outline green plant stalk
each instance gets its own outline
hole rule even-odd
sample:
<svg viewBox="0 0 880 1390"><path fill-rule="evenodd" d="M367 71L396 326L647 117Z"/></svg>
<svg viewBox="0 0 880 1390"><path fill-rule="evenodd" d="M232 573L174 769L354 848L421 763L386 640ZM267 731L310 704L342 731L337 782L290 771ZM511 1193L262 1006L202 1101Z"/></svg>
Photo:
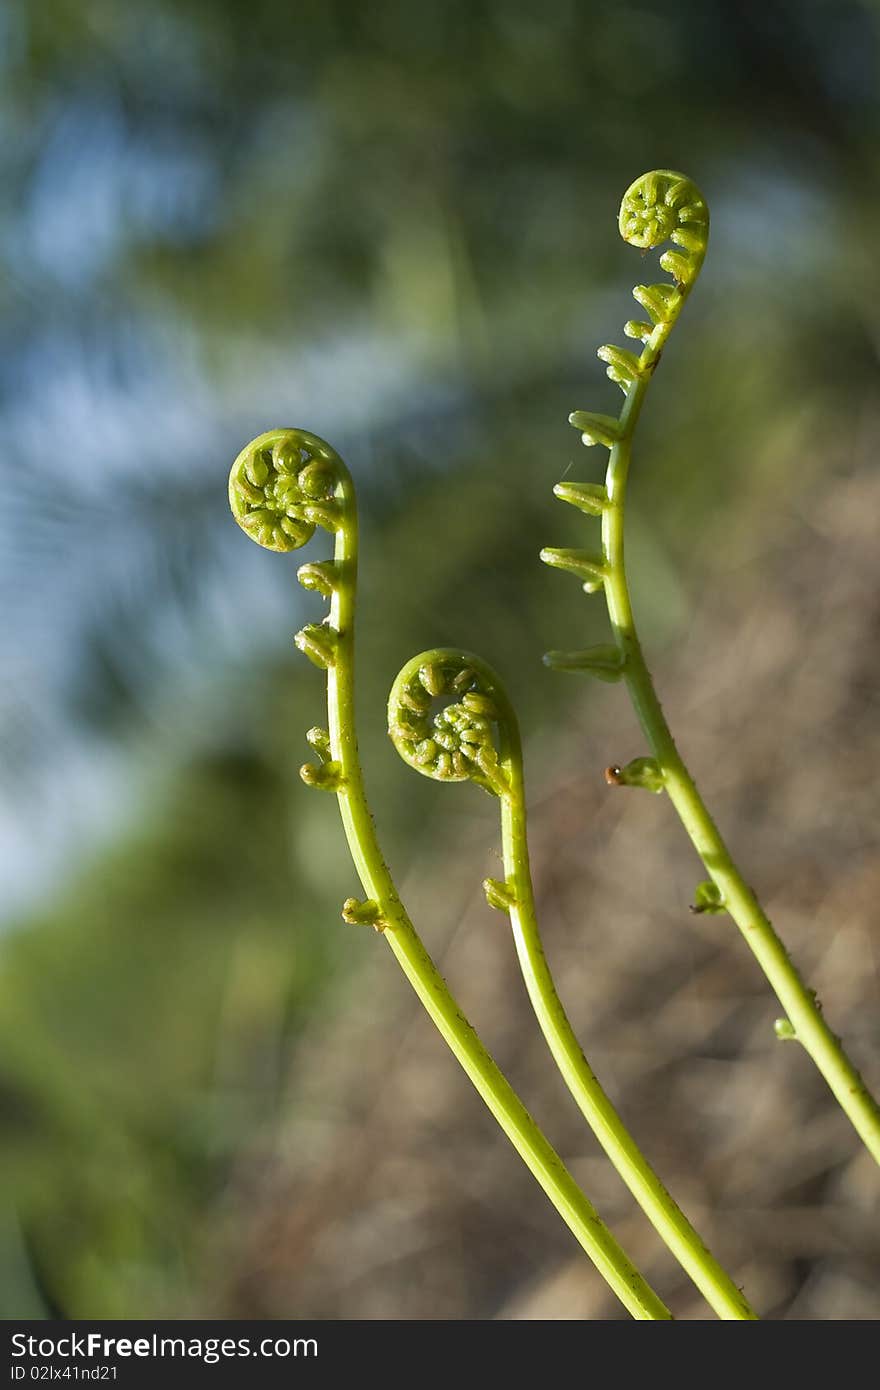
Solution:
<svg viewBox="0 0 880 1390"><path fill-rule="evenodd" d="M712 818L675 743L647 667L634 620L625 567L624 548L625 501L633 432L650 379L650 374L632 385L621 415L621 437L611 450L606 480L608 503L602 518L603 549L608 569L604 589L615 640L623 663L623 675L646 738L662 772L664 787L709 876L721 894L722 903L741 931L784 1010L796 1038L807 1051L873 1157L880 1164L880 1109L823 1017L813 992L805 985L765 912L740 872ZM644 355L655 365L670 325L660 325L646 346Z"/></svg>
<svg viewBox="0 0 880 1390"><path fill-rule="evenodd" d="M330 625L339 634L335 660L326 673L331 756L341 764L342 784L337 794L342 821L353 861L367 898L376 903L385 938L429 1016L505 1134L610 1287L633 1317L642 1320L668 1320L673 1316L625 1254L508 1083L456 1003L446 983L424 947L401 902L381 852L366 798L357 746L354 699L354 626L357 558L357 521L353 486L344 481L343 522L336 532L335 557L339 578L331 599Z"/></svg>
<svg viewBox="0 0 880 1390"><path fill-rule="evenodd" d="M483 885L489 905L508 915L524 980L542 1032L566 1084L609 1158L663 1239L721 1317L732 1321L757 1319L743 1295L708 1250L661 1183L620 1118L588 1064L557 993L543 949L536 915L528 852L522 747L515 710L498 676L480 657L454 648L436 648L410 658L395 680L388 701L389 734L400 756L414 770L441 783L471 781L500 800L505 880L486 879ZM431 714L433 703L440 702L439 713Z"/></svg>
<svg viewBox="0 0 880 1390"><path fill-rule="evenodd" d="M753 1320L758 1318L745 1296L713 1256L643 1155L588 1063L560 999L545 956L536 915L528 852L522 754L516 722L502 723L502 758L509 777L509 793L502 797L502 844L506 881L514 890L509 914L517 953L531 1003L551 1052L567 1086L609 1159L662 1239L717 1314L724 1320Z"/></svg>
<svg viewBox="0 0 880 1390"><path fill-rule="evenodd" d="M620 384L626 397L617 422L607 417L584 417L591 434L584 434L584 442L604 442L610 453L604 499L597 505L602 515L602 571L591 590L603 587L619 659L616 670L592 662L596 674L623 676L668 795L720 895L720 905L733 917L785 1011L782 1036L797 1038L822 1074L870 1153L880 1163L880 1109L824 1019L812 990L806 987L772 925L730 854L676 746L645 661L635 625L624 556L627 481L636 424L662 350L701 269L709 234L709 213L701 194L684 175L661 169L636 180L624 196L620 214L620 236L643 251L670 239L682 248L660 257L660 265L673 275L674 285L651 286L668 298L646 302L644 287L633 293L649 310L654 324L627 324L627 335L641 336L644 345L637 361L614 347L600 347L599 356L610 363L607 374ZM560 564L559 552L544 552L548 563Z"/></svg>
<svg viewBox="0 0 880 1390"><path fill-rule="evenodd" d="M776 1022L779 1037L799 1040L812 1058L871 1154L880 1163L880 1110L823 1017L815 996L804 984L752 890L747 885L711 817L674 742L645 661L634 620L625 567L624 542L625 504L633 435L649 385L667 339L700 272L709 242L709 211L701 192L685 175L671 170L655 170L637 179L623 195L618 225L623 240L644 252L671 240L675 245L660 256L660 264L674 282L637 287L632 293L651 321L627 322L624 332L644 344L640 355L613 345L600 346L597 354L607 365L607 375L622 388L625 399L619 418L578 411L570 418L588 445L600 444L610 450L604 489L582 484L558 484L555 492L560 499L602 518L602 556L552 548L541 551L544 562L579 575L587 592L604 591L614 635L614 646L546 654L545 661L556 669L587 671L605 680L625 679L654 759L637 759L618 780L658 791L666 790L714 885L713 911L727 910L739 927L788 1016Z"/></svg>

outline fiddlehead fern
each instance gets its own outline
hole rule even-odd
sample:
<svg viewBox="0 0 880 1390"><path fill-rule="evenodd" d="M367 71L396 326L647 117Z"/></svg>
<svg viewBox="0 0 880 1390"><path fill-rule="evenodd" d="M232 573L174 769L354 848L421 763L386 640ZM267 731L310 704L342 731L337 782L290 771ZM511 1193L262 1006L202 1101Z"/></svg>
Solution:
<svg viewBox="0 0 880 1390"><path fill-rule="evenodd" d="M484 665L475 658L472 662L455 649L434 650L406 666L395 681L389 701L389 733L400 756L422 774L441 781L471 780L493 794L502 796L508 787L508 777L501 767L493 730L494 723L501 717L503 697ZM430 709L433 700L448 697L450 701L431 717Z"/></svg>
<svg viewBox="0 0 880 1390"><path fill-rule="evenodd" d="M271 430L257 437L240 453L231 470L229 484L230 505L234 518L250 537L265 548L286 553L309 542L318 524L334 532L340 516L336 492L342 481L343 465L335 451L318 437L301 430Z"/></svg>
<svg viewBox="0 0 880 1390"><path fill-rule="evenodd" d="M356 498L350 474L338 454L322 440L301 430L272 430L252 442L237 458L230 477L230 499L234 516L250 537L270 550L288 552L305 544L319 526L334 534L334 559L302 565L298 577L305 588L331 601L325 622L308 624L296 637L297 647L326 673L328 728L312 728L306 737L318 760L301 768L302 779L310 786L336 792L345 833L366 899L347 898L341 911L345 922L372 926L383 933L422 1004L497 1121L597 1268L632 1315L638 1319L668 1320L670 1312L628 1258L535 1123L466 1020L421 941L399 897L380 849L366 797L357 744L354 714L354 627L358 537ZM494 774L488 752L481 774L489 785Z"/></svg>
<svg viewBox="0 0 880 1390"><path fill-rule="evenodd" d="M490 906L509 915L516 951L532 1006L551 1052L570 1091L602 1147L664 1241L718 1314L725 1319L752 1319L756 1317L739 1289L716 1261L664 1187L635 1142L587 1062L557 992L543 948L536 914L528 852L522 747L515 711L497 674L477 656L454 649L436 649L418 655L405 665L393 684L388 703L388 731L398 753L415 771L442 782L471 781L500 800L504 881L488 878L482 886Z"/></svg>
<svg viewBox="0 0 880 1390"><path fill-rule="evenodd" d="M880 1111L800 977L754 893L739 870L704 803L674 741L650 676L636 629L625 566L624 533L626 491L634 433L646 393L666 341L699 274L707 248L710 213L697 187L683 175L663 169L643 176L625 193L620 212L620 231L625 241L645 252L670 239L674 245L659 260L673 282L637 286L632 293L651 321L627 322L624 333L644 343L640 356L610 345L597 350L625 397L619 417L576 410L569 418L587 446L602 445L610 451L604 488L565 481L553 489L560 499L601 520L601 585L613 629L615 657L604 648L548 653L544 661L553 668L625 680L652 754L622 769L609 769L609 782L666 791L710 877L697 888L694 912L727 913L735 920L787 1015L777 1026L777 1036L802 1042L870 1152L880 1163ZM542 551L546 563L560 568L557 549Z"/></svg>
<svg viewBox="0 0 880 1390"><path fill-rule="evenodd" d="M708 244L709 214L704 198L694 183L685 175L670 170L659 170L643 175L632 184L623 196L619 216L619 230L624 242L643 250L650 250L671 239L678 249L666 251L660 258L661 268L671 275L680 293L690 289L700 271ZM633 296L645 307L655 307L657 300L668 303L671 296L667 285L649 287L639 286ZM641 332L627 335L640 338Z"/></svg>

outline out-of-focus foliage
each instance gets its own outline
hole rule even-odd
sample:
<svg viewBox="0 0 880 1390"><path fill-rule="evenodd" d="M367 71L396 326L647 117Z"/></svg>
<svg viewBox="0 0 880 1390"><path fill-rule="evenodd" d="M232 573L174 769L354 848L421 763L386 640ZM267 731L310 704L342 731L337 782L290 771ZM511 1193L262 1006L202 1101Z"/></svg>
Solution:
<svg viewBox="0 0 880 1390"><path fill-rule="evenodd" d="M616 395L592 355L632 310L628 290L644 270L615 233L618 197L636 174L656 165L686 168L710 201L714 226L706 269L664 363L641 435L632 509L637 596L654 644L687 627L702 579L722 552L754 565L773 532L761 516L820 502L863 435L878 375L878 12L874 4L789 1L769 7L700 0L385 3L259 0L77 0L30 6L21 0L0 16L0 439L6 651L0 710L8 929L0 960L5 1222L0 1229L0 1296L8 1313L53 1307L77 1316L211 1308L205 1249L226 1219L226 1184L269 1152L299 1069L301 1029L319 1010L340 1011L378 944L338 924L338 904L354 887L330 804L297 784L303 731L319 718L320 679L294 656L290 639L306 606L287 563L248 547L225 514L225 472L244 440L275 424L298 424L329 437L359 480L365 519L361 638L362 745L390 854L402 868L427 850L443 865L457 809L478 845L492 838L491 818L472 800L456 807L399 770L382 734L383 698L399 665L417 649L448 642L477 649L507 676L534 749L558 738L581 686L541 670L540 651L602 639L602 614L536 562L541 544L579 544L583 525L549 496L570 459L573 476L597 476L565 419L572 408L609 409ZM448 865L450 914L462 890Z"/></svg>

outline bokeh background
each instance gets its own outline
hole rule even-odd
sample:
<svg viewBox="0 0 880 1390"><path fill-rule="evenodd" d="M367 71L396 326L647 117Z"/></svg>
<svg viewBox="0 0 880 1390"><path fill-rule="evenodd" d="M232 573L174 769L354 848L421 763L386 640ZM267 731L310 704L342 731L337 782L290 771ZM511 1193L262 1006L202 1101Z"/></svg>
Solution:
<svg viewBox="0 0 880 1390"><path fill-rule="evenodd" d="M878 7L875 3L723 0L381 0L68 0L50 5L8 0L0 11L0 436L3 596L0 1013L0 1310L4 1316L506 1318L621 1317L621 1312L493 1124L415 1003L380 936L341 925L338 904L356 888L332 802L299 783L305 729L322 718L322 678L293 650L291 635L316 609L294 582L295 561L250 546L226 512L226 472L242 444L268 426L297 423L332 440L356 474L364 518L359 691L362 752L382 839L416 921L467 1011L617 1233L683 1318L703 1311L586 1132L533 1027L503 920L482 903L479 880L497 864L495 808L476 788L437 788L399 764L384 734L383 699L403 660L435 643L475 648L506 676L526 733L536 883L549 956L589 1057L666 1180L765 1316L872 1319L880 1313L877 1174L799 1048L774 1042L775 1003L731 923L687 913L700 868L665 799L606 788L601 769L644 751L624 692L545 671L541 651L604 639L604 605L536 561L541 544L583 544L589 524L550 495L561 475L597 480L601 464L566 424L572 408L619 408L594 353L634 311L629 286L657 275L617 238L620 193L648 167L681 167L699 182L712 206L713 240L699 287L667 351L643 420L632 490L630 549L638 613L672 724L736 852L870 1083L880 1085L880 794L880 415Z"/></svg>

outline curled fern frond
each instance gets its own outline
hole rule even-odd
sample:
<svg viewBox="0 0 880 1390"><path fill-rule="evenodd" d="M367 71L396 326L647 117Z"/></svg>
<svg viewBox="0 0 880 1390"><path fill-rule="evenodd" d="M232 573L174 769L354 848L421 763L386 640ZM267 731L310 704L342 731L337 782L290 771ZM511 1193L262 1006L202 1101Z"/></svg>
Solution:
<svg viewBox="0 0 880 1390"><path fill-rule="evenodd" d="M559 483L554 490L559 499L603 519L602 555L547 547L540 552L543 562L581 577L587 593L608 588L618 558L608 540L617 525L619 481L643 398L659 360L665 343L702 266L708 244L709 214L706 202L696 185L682 173L657 169L636 180L624 194L619 215L619 231L626 242L645 252L671 240L674 246L660 256L660 266L672 276L672 282L635 286L633 296L649 317L645 320L628 320L624 326L625 335L644 344L640 353L610 343L598 347L597 356L606 364L606 375L620 387L625 398L619 417L578 409L568 417L588 447L600 444L609 450L610 460L605 486ZM603 670L590 663L582 668L563 659L566 654L553 654L551 663L561 669L588 669L602 676ZM590 572L586 573L578 557L589 562ZM603 678L614 679L613 669Z"/></svg>
<svg viewBox="0 0 880 1390"><path fill-rule="evenodd" d="M699 272L708 243L709 213L705 200L696 185L685 175L671 170L656 170L641 176L630 185L622 199L619 215L619 230L624 241L642 250L652 249L671 239L679 249L667 252L661 259L661 266L681 285L689 288Z"/></svg>
<svg viewBox="0 0 880 1390"><path fill-rule="evenodd" d="M501 764L499 724L509 717L509 703L493 672L478 658L457 649L435 649L414 657L400 672L391 690L388 706L388 732L400 756L417 771L438 781L473 781L492 795L504 795L509 781ZM440 708L432 714L432 705L440 701Z"/></svg>
<svg viewBox="0 0 880 1390"><path fill-rule="evenodd" d="M415 656L403 669L393 685L388 708L389 733L399 753L414 770L441 781L472 780L499 797L504 879L486 878L482 885L488 906L508 916L519 965L537 1020L566 1085L614 1165L676 1257L723 1317L754 1318L746 1300L704 1245L660 1181L622 1121L585 1058L555 986L542 943L537 918L529 860L522 747L516 715L497 674L482 659L456 649L437 649ZM605 679L620 676L619 655L612 648L613 676L605 666Z"/></svg>
<svg viewBox="0 0 880 1390"><path fill-rule="evenodd" d="M299 429L274 429L257 436L237 457L230 473L229 500L234 519L251 538L265 548L279 552L288 552L306 545L319 525L330 531L336 530L341 519L336 493L344 467L335 450L317 436Z"/></svg>
<svg viewBox="0 0 880 1390"><path fill-rule="evenodd" d="M601 345L596 352L605 363L607 375L628 396L633 386L651 373L657 364L662 339L675 320L700 271L708 244L709 212L702 194L686 176L670 170L658 170L644 175L632 184L622 199L619 217L620 234L626 242L644 251L670 240L675 244L660 257L660 267L672 276L673 284L637 285L632 295L649 316L650 322L629 320L623 328L627 336L643 342L646 346L640 355L616 345Z"/></svg>
<svg viewBox="0 0 880 1390"><path fill-rule="evenodd" d="M337 452L323 439L302 429L278 428L261 434L243 449L233 465L228 486L232 513L243 530L257 543L275 552L288 552L307 544L319 526L335 534L335 558L307 562L296 573L302 587L330 601L330 611L322 622L308 622L294 637L297 648L317 667L334 680L342 639L341 604L353 604L354 576L350 566L356 528L356 507L351 476ZM304 763L299 770L302 781L309 787L342 795L349 785L351 769L347 771L327 729L312 728L306 736L319 761Z"/></svg>

